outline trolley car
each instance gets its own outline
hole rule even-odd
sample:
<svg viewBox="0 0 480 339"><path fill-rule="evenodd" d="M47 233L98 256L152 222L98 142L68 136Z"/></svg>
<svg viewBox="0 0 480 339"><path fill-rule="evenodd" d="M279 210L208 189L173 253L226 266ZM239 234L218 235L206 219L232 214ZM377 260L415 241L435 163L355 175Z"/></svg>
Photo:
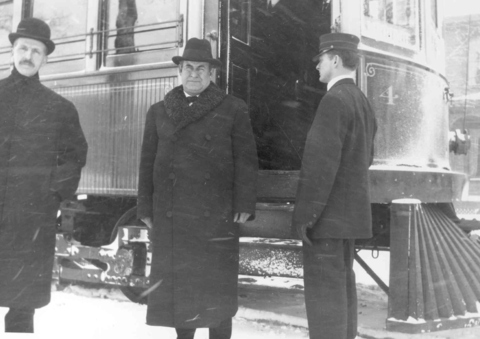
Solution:
<svg viewBox="0 0 480 339"><path fill-rule="evenodd" d="M444 45L442 33L442 8L436 0L70 0L0 0L0 72L3 77L9 74L11 49L6 36L23 17L37 16L49 23L57 48L40 74L42 82L73 102L78 109L82 126L89 144L87 164L83 170L77 200L63 203L58 225L55 273L58 278L118 285L131 299L142 300L142 291L148 287L150 252L147 228L135 217L139 157L145 116L150 105L161 100L168 91L179 84L178 69L170 59L182 53L186 41L193 37L207 38L213 46L213 53L224 64L215 74L215 82L229 93L243 99L248 104L260 162L257 214L254 224L242 227L242 259L247 258L242 270L247 274L301 276L298 252L300 244L291 225L291 216L305 139L319 102L327 87L319 81L312 57L317 54L319 36L334 30L360 36L361 63L356 76L357 84L372 101L378 120L374 163L370 169L374 238L358 244L358 248L386 249L405 246L392 243L393 227L406 218L417 222L417 226L436 229L435 223L449 223L446 217L435 209L435 203L448 203L460 198L465 180L464 174L451 171L449 163L448 113L448 83L444 76ZM431 270L441 275L446 269L436 257L430 257L430 237L416 238L419 250L429 254L425 257L414 258L420 265L397 268L411 280L412 268L417 268L417 280L424 281L427 290L435 286L435 279L422 278ZM426 289L398 292L391 289L396 280L391 274L389 317L403 320L411 316L429 321L425 312L412 311L413 305L397 308L395 300L405 299L405 293L427 294ZM393 200L409 198L421 203L402 205L399 212ZM267 261L273 252L284 264L281 269ZM391 260L411 262L413 253L407 252L407 258ZM416 248L409 236L407 248ZM248 259L257 256L257 265ZM389 322L394 329L396 319ZM464 242L460 231L455 233Z"/></svg>

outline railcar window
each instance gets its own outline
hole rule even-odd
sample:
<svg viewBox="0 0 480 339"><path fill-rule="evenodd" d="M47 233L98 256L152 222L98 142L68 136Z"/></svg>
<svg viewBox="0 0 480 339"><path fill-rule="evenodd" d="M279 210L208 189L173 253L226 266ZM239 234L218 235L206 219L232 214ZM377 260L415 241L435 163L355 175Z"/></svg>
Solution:
<svg viewBox="0 0 480 339"><path fill-rule="evenodd" d="M110 0L106 12L106 47L105 54L107 57L105 61L107 66L117 66L132 63L152 62L159 61L156 57L155 53L147 53L155 50L172 48L177 46L178 42L178 31L177 26L179 18L179 0ZM127 55L138 52L148 52L139 57L128 57ZM138 60L142 58L146 60Z"/></svg>
<svg viewBox="0 0 480 339"><path fill-rule="evenodd" d="M365 0L365 10L368 16L375 18L388 23L400 26L410 27L414 26L415 22L414 17L414 8L412 8L414 1L410 0Z"/></svg>
<svg viewBox="0 0 480 339"><path fill-rule="evenodd" d="M10 67L11 46L8 39L8 35L12 30L13 1L0 1L0 74L3 79L3 72L8 72Z"/></svg>
<svg viewBox="0 0 480 339"><path fill-rule="evenodd" d="M437 0L430 0L430 12L432 20L433 24L434 22L435 27L438 27L438 13Z"/></svg>
<svg viewBox="0 0 480 339"><path fill-rule="evenodd" d="M446 85L445 80L433 73L418 67L411 67L401 62L367 56L365 60L365 75L366 93L371 100L377 115L378 130L375 137L376 143L375 156L377 164L400 166L440 168L449 168L448 157L448 150L444 146L447 135L448 127L444 118L448 113L448 108L445 102L438 99L443 92Z"/></svg>
<svg viewBox="0 0 480 339"><path fill-rule="evenodd" d="M87 16L87 8L85 0L71 0L67 1L61 0L35 0L33 4L33 16L41 19L47 22L51 29L51 36L56 44L56 49L49 57L49 64L42 72L42 74L69 72L83 70L85 66L84 62L86 46Z"/></svg>
<svg viewBox="0 0 480 339"><path fill-rule="evenodd" d="M250 0L232 0L230 6L230 15L232 34L233 37L245 43L249 43L249 36L250 24L249 20L250 16Z"/></svg>
<svg viewBox="0 0 480 339"><path fill-rule="evenodd" d="M417 49L419 45L418 30L419 15L418 10L418 0L363 0L363 26L362 31L363 35L399 46L404 47Z"/></svg>

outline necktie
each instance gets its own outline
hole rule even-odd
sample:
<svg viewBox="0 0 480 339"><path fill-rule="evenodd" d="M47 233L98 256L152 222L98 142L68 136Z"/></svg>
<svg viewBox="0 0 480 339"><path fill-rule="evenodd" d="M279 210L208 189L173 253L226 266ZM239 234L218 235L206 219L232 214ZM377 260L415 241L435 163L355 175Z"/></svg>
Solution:
<svg viewBox="0 0 480 339"><path fill-rule="evenodd" d="M190 97L186 97L186 99L189 104L192 103L198 99L198 96L188 96Z"/></svg>

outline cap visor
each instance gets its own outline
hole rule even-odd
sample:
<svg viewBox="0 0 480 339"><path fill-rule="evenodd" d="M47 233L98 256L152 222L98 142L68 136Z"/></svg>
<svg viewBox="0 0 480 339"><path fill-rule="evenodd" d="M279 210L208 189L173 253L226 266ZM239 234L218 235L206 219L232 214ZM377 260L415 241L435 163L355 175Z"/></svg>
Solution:
<svg viewBox="0 0 480 339"><path fill-rule="evenodd" d="M320 53L313 58L312 61L317 62L318 62L321 56L322 55L327 52L333 49L334 48L327 48L321 51L320 52Z"/></svg>

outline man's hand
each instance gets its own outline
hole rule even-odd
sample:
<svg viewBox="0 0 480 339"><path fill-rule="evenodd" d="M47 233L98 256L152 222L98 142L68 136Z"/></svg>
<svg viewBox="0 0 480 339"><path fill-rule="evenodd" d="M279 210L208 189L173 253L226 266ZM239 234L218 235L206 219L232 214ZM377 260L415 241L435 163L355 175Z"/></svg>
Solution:
<svg viewBox="0 0 480 339"><path fill-rule="evenodd" d="M307 224L303 224L296 227L298 235L302 241L303 240L306 243L311 246L312 244L311 240L308 238L307 234L308 226Z"/></svg>
<svg viewBox="0 0 480 339"><path fill-rule="evenodd" d="M245 223L247 221L251 214L247 213L235 213L233 221L237 223Z"/></svg>
<svg viewBox="0 0 480 339"><path fill-rule="evenodd" d="M150 229L154 228L153 227L153 223L152 218L148 217L144 218L141 218L142 222L144 222L146 226Z"/></svg>

